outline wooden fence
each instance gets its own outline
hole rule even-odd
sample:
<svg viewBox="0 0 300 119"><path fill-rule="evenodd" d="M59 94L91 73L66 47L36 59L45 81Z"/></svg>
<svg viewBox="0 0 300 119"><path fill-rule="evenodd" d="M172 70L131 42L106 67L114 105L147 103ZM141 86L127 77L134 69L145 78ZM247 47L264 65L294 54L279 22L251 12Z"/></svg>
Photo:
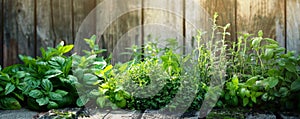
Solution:
<svg viewBox="0 0 300 119"><path fill-rule="evenodd" d="M118 0L116 3L111 0L0 0L0 62L2 66L6 66L20 62L17 54L27 55L35 57L40 55L39 48L42 47L54 46L61 40L65 41L67 44L76 43L75 39L79 39L85 37L89 37L93 34L97 34L99 24L105 24L104 21L112 22L102 35L99 43L101 47L107 49L110 53L117 47L128 47L133 44L143 44L145 41L145 36L154 32L160 32L161 37L174 37L178 38L182 36L186 38L180 41L180 45L187 45L187 40L190 40L194 32L189 27L186 20L190 20L195 23L206 24L205 19L210 17L203 17L203 12L199 12L198 7L200 6L212 16L215 12L219 13L218 25L232 24L228 31L232 34L227 40L236 41L239 32L255 33L259 30L264 30L264 36L276 39L281 45L289 50L295 50L299 55L300 51L300 0ZM152 23L163 24L175 30L181 36L172 36L168 32L164 33L156 29L147 28L142 26ZM100 14L90 21L88 23L89 30L79 29L84 20L93 9ZM159 10L145 8L152 5L161 6L177 13L184 17L178 17L163 13ZM134 6L142 6L115 19L107 17L121 9L129 9ZM139 26L143 27L135 31L133 35L125 36L122 35ZM106 9L97 10L96 6L104 2L109 2L109 5L103 6ZM129 37L130 40L123 43L117 43L121 37Z"/></svg>

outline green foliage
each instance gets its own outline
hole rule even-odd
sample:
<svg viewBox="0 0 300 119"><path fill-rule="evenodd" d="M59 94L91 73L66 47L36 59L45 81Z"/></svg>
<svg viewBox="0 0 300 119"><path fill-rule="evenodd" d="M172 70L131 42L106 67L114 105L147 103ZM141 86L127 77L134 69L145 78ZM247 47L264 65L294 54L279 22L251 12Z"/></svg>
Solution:
<svg viewBox="0 0 300 119"><path fill-rule="evenodd" d="M285 49L279 46L278 42L272 39L268 38L263 38L263 32L259 31L256 38L255 36L249 34L245 34L238 38L238 42L232 44L232 48L229 49L230 53L229 56L230 58L228 64L227 72L230 80L226 81L226 89L222 98L230 105L231 99L234 99L234 104L231 105L237 106L240 102L245 106L253 106L253 104L257 103L261 104L262 100L270 103L274 103L274 106L279 105L283 110L286 104L291 102L287 100L293 100L292 93L299 91L299 81L300 69L299 58L297 58L293 52L289 51L285 54ZM232 82L238 78L239 83L234 83Z"/></svg>

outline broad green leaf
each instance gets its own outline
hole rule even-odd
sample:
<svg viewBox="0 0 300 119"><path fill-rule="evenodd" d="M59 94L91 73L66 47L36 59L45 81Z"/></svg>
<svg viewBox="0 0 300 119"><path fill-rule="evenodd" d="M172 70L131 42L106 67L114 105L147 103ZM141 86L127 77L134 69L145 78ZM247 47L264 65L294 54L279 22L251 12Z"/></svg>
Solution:
<svg viewBox="0 0 300 119"><path fill-rule="evenodd" d="M62 96L58 93L53 92L49 92L49 98L52 100L58 101L62 100Z"/></svg>
<svg viewBox="0 0 300 119"><path fill-rule="evenodd" d="M246 90L248 89L244 88L241 88L239 93L242 98L244 98L246 95Z"/></svg>
<svg viewBox="0 0 300 119"><path fill-rule="evenodd" d="M65 96L69 93L67 91L61 90L56 90L55 93L57 93L61 95L61 96Z"/></svg>
<svg viewBox="0 0 300 119"><path fill-rule="evenodd" d="M67 45L63 47L61 52L64 53L66 53L72 50L74 46L75 45Z"/></svg>
<svg viewBox="0 0 300 119"><path fill-rule="evenodd" d="M288 88L284 87L281 87L279 90L279 95L280 93L281 97L286 97L287 96L289 92Z"/></svg>
<svg viewBox="0 0 300 119"><path fill-rule="evenodd" d="M101 108L104 108L106 99L105 97L98 97L96 101L97 105Z"/></svg>
<svg viewBox="0 0 300 119"><path fill-rule="evenodd" d="M249 101L249 98L243 98L243 105L244 107L248 105Z"/></svg>
<svg viewBox="0 0 300 119"><path fill-rule="evenodd" d="M285 68L290 72L296 72L297 70L297 66L296 66L291 63L286 63Z"/></svg>
<svg viewBox="0 0 300 119"><path fill-rule="evenodd" d="M32 90L29 92L29 96L34 98L38 98L36 99L41 98L43 97L43 93L39 90Z"/></svg>
<svg viewBox="0 0 300 119"><path fill-rule="evenodd" d="M116 105L121 108L122 108L126 107L127 103L125 99L122 100L117 102Z"/></svg>
<svg viewBox="0 0 300 119"><path fill-rule="evenodd" d="M269 84L269 88L274 88L279 82L280 81L276 78L272 77L268 77L268 80L267 80Z"/></svg>
<svg viewBox="0 0 300 119"><path fill-rule="evenodd" d="M49 103L49 98L48 97L44 97L42 98L36 99L36 102L40 105L38 106L42 106L45 105Z"/></svg>
<svg viewBox="0 0 300 119"><path fill-rule="evenodd" d="M47 109L55 109L59 107L59 106L56 102L52 101L49 101L49 104L47 105Z"/></svg>
<svg viewBox="0 0 300 119"><path fill-rule="evenodd" d="M0 92L4 90L0 85Z"/></svg>
<svg viewBox="0 0 300 119"><path fill-rule="evenodd" d="M4 97L0 98L0 109L9 110L16 110L21 109L21 106L18 100L14 98L10 97Z"/></svg>
<svg viewBox="0 0 300 119"><path fill-rule="evenodd" d="M84 75L83 79L86 84L90 85L94 85L94 83L98 81L98 77L92 74L91 74L87 73L89 74L84 74Z"/></svg>
<svg viewBox="0 0 300 119"><path fill-rule="evenodd" d="M45 74L45 78L49 79L57 76L63 73L61 70L55 69L54 69L47 71Z"/></svg>
<svg viewBox="0 0 300 119"><path fill-rule="evenodd" d="M10 83L8 83L5 88L5 95L7 95L14 91L16 87L12 84Z"/></svg>
<svg viewBox="0 0 300 119"><path fill-rule="evenodd" d="M239 80L237 76L235 74L232 79L232 83L236 86L239 84Z"/></svg>
<svg viewBox="0 0 300 119"><path fill-rule="evenodd" d="M300 89L300 80L298 79L299 80L295 80L291 85L291 90L294 91L299 91Z"/></svg>
<svg viewBox="0 0 300 119"><path fill-rule="evenodd" d="M274 51L273 49L266 49L265 52L264 57L268 58L266 59L271 59L273 57Z"/></svg>
<svg viewBox="0 0 300 119"><path fill-rule="evenodd" d="M112 65L108 65L103 71L105 73L112 69L114 67Z"/></svg>
<svg viewBox="0 0 300 119"><path fill-rule="evenodd" d="M121 93L122 92L118 92L115 96L115 99L118 101L120 101L124 99Z"/></svg>
<svg viewBox="0 0 300 119"><path fill-rule="evenodd" d="M258 102L256 101L256 97L254 96L252 96L251 99L254 103Z"/></svg>
<svg viewBox="0 0 300 119"><path fill-rule="evenodd" d="M77 106L81 107L85 105L89 100L90 99L85 96L80 96L77 100L76 102Z"/></svg>
<svg viewBox="0 0 300 119"><path fill-rule="evenodd" d="M25 77L26 76L26 72L22 71L18 71L15 75L15 78L20 79Z"/></svg>
<svg viewBox="0 0 300 119"><path fill-rule="evenodd" d="M258 47L259 46L262 39L258 38L254 38L252 42L252 47Z"/></svg>
<svg viewBox="0 0 300 119"><path fill-rule="evenodd" d="M8 74L0 72L0 81L3 82L1 81L6 81L7 82L11 80Z"/></svg>
<svg viewBox="0 0 300 119"><path fill-rule="evenodd" d="M259 37L263 37L263 31L261 30L259 30L258 35Z"/></svg>
<svg viewBox="0 0 300 119"><path fill-rule="evenodd" d="M49 79L43 79L42 82L41 86L43 87L43 90L44 88L47 92L51 92L53 89L53 85L50 81Z"/></svg>
<svg viewBox="0 0 300 119"><path fill-rule="evenodd" d="M232 102L234 106L237 106L238 104L238 97L237 96L233 96L232 99L233 102Z"/></svg>
<svg viewBox="0 0 300 119"><path fill-rule="evenodd" d="M251 86L255 85L258 78L257 76L253 77L252 77L246 81L246 85L251 87Z"/></svg>

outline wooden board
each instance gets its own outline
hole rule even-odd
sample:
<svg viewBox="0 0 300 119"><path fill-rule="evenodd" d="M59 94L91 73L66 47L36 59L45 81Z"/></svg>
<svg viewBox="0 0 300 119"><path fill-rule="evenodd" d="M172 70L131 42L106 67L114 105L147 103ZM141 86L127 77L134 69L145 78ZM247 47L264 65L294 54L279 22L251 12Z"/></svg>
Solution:
<svg viewBox="0 0 300 119"><path fill-rule="evenodd" d="M144 29L143 27L144 41L145 43L153 41L158 38L160 48L161 47L165 47L168 43L167 39L168 39L172 38L177 40L179 46L183 46L183 48L185 44L184 33L184 22L183 24L184 16L184 11L183 13L184 7L183 8L184 2L184 0L175 0L177 1L171 0L144 0L143 6L145 7L143 11L144 20L143 21ZM186 49L181 49L180 52L184 53ZM151 34L152 38L147 37Z"/></svg>
<svg viewBox="0 0 300 119"><path fill-rule="evenodd" d="M141 30L135 27L141 26L141 10L137 7L141 5L141 0L128 0L124 1L114 0L106 1L108 0L98 0L97 13L97 34L100 39L99 44L102 49L107 49L108 53L102 54L107 58L110 54L114 54L113 55L112 63L123 62L127 61L132 57L129 55L122 55L123 52L127 52L130 51L125 49L134 45L141 45Z"/></svg>
<svg viewBox="0 0 300 119"><path fill-rule="evenodd" d="M5 18L4 25L3 56L4 67L7 66L21 62L19 58L18 57L19 54L22 55L34 56L34 45L35 47L34 40L34 0L4 0L5 8L4 6L5 13L4 20Z"/></svg>
<svg viewBox="0 0 300 119"><path fill-rule="evenodd" d="M300 10L300 0L287 0L287 50L292 51L296 51L296 52L299 56L300 52L300 14L298 13Z"/></svg>
<svg viewBox="0 0 300 119"><path fill-rule="evenodd" d="M280 44L281 46L285 46L285 15L284 13L285 9L284 4L284 0L237 0L237 32L256 34L261 29L264 33L264 37L272 38L277 40Z"/></svg>
<svg viewBox="0 0 300 119"><path fill-rule="evenodd" d="M3 66L3 9L4 5L2 0L0 0L0 7L1 5L0 10L0 48L1 46L0 51L0 66Z"/></svg>
<svg viewBox="0 0 300 119"><path fill-rule="evenodd" d="M37 46L38 48L42 47L46 48L47 47L53 47L57 45L61 41L65 41L65 44L73 44L73 32L72 7L72 0L37 0ZM40 51L38 51L39 56L40 55Z"/></svg>
<svg viewBox="0 0 300 119"><path fill-rule="evenodd" d="M84 49L88 50L88 48L86 44L82 39L89 38L93 35L96 35L96 15L92 13L95 12L96 6L96 0L73 0L73 10L74 28L73 35L75 36L75 40L74 42L75 46L74 48L76 53L82 53L81 51ZM85 45L82 45L83 44Z"/></svg>
<svg viewBox="0 0 300 119"><path fill-rule="evenodd" d="M235 0L186 0L185 8L186 10L186 32L187 44L193 47L197 44L195 36L198 34L197 30L200 30L207 33L202 36L202 40L201 43L206 43L211 40L212 31L213 17L215 13L218 13L219 17L217 19L217 25L222 26L224 26L229 23L231 25L229 29L227 29L227 32L230 32L231 35L226 37L227 42L228 41L236 41L236 31L235 20L236 22L235 13ZM221 36L222 35L216 35L217 39L215 40L220 40ZM219 30L215 32L220 32L223 30L219 29Z"/></svg>

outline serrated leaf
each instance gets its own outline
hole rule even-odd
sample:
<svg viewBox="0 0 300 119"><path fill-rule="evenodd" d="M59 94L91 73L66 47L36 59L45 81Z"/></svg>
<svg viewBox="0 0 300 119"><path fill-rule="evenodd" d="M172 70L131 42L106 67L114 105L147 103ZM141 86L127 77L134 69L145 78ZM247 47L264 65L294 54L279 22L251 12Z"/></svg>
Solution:
<svg viewBox="0 0 300 119"><path fill-rule="evenodd" d="M14 91L16 87L12 84L10 83L8 83L5 88L5 95L7 95Z"/></svg>
<svg viewBox="0 0 300 119"><path fill-rule="evenodd" d="M36 102L40 105L38 106L42 106L45 105L49 103L49 98L47 97L42 98L36 99Z"/></svg>
<svg viewBox="0 0 300 119"><path fill-rule="evenodd" d="M39 90L32 90L29 92L29 96L33 98L42 98L43 97L43 93Z"/></svg>

